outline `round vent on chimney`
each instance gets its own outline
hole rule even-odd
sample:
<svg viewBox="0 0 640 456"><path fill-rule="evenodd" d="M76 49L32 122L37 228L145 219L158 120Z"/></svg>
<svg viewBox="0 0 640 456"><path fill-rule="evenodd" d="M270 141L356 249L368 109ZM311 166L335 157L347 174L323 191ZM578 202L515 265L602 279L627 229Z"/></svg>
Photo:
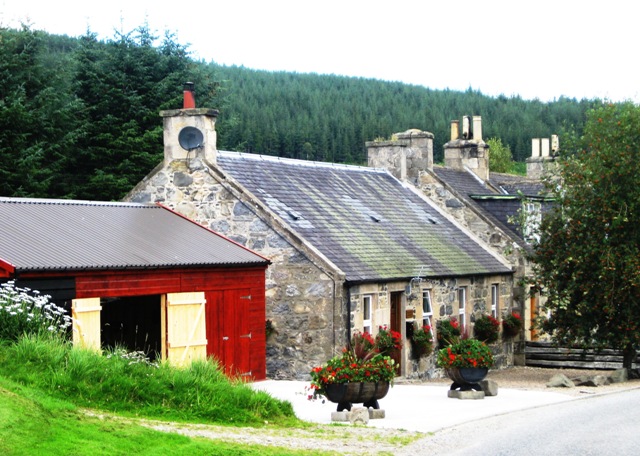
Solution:
<svg viewBox="0 0 640 456"><path fill-rule="evenodd" d="M194 127L188 126L182 129L179 133L178 140L181 147L186 150L189 151L200 148L203 146L204 137L202 132L198 129Z"/></svg>

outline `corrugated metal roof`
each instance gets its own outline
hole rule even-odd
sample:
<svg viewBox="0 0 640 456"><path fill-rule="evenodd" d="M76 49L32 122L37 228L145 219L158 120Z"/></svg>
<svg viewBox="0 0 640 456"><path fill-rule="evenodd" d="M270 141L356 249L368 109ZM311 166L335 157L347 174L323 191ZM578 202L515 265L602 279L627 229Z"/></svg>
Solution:
<svg viewBox="0 0 640 456"><path fill-rule="evenodd" d="M501 262L445 217L422 197L383 170L365 167L340 165L218 151L217 162L221 169L229 174L259 198L311 244L324 254L345 273L348 281L367 281L412 278L420 268L428 277L450 277L455 276L511 273L511 269Z"/></svg>
<svg viewBox="0 0 640 456"><path fill-rule="evenodd" d="M6 198L0 198L0 259L14 266L17 271L43 270L108 269L268 264L269 260L161 206L130 203L119 203L61 200Z"/></svg>

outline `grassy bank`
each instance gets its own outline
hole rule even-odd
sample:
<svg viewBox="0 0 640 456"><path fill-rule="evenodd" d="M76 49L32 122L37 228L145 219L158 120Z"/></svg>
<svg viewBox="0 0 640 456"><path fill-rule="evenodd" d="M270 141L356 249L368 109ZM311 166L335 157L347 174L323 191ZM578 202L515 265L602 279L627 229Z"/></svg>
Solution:
<svg viewBox="0 0 640 456"><path fill-rule="evenodd" d="M101 355L92 351L72 348L70 344L54 338L29 336L20 338L17 342L0 344L0 375L18 384L41 391L54 398L71 402L77 406L93 408L131 416L139 416L156 419L234 425L266 426L302 425L295 417L290 403L274 399L266 393L255 391L248 386L228 379L213 362L198 362L185 369L178 369L165 364L152 364L143 359L121 352Z"/></svg>

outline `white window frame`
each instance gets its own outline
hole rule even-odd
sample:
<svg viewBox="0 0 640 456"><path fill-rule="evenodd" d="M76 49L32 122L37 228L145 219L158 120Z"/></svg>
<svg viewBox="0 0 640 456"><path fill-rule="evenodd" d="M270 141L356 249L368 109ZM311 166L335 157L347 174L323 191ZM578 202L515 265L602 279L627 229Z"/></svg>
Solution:
<svg viewBox="0 0 640 456"><path fill-rule="evenodd" d="M372 320L372 315L373 311L372 304L372 295L364 295L362 299L363 328L363 332L367 332L372 335L372 327L373 329Z"/></svg>
<svg viewBox="0 0 640 456"><path fill-rule="evenodd" d="M433 337L433 326L432 321L433 313L433 309L431 293L431 289L422 289L422 310L423 328L426 324L430 327L430 331Z"/></svg>
<svg viewBox="0 0 640 456"><path fill-rule="evenodd" d="M467 287L458 287L458 308L459 322L462 328L466 328L466 307L467 299L466 295Z"/></svg>
<svg viewBox="0 0 640 456"><path fill-rule="evenodd" d="M499 284L492 284L491 287L491 315L495 318L497 319L499 314Z"/></svg>

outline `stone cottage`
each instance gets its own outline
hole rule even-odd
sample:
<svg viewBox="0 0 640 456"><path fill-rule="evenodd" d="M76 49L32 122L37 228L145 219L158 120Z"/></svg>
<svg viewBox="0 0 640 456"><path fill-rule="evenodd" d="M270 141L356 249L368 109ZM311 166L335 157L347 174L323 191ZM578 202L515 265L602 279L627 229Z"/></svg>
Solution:
<svg viewBox="0 0 640 456"><path fill-rule="evenodd" d="M552 137L550 154L549 139L533 139L532 144L532 158L527 161L527 177L491 172L489 168L489 148L482 138L482 120L480 116L464 116L461 133L459 120L451 123L451 139L444 146L444 166L433 165L433 134L417 130L395 134L392 141L367 142L369 165L386 168L396 177L419 188L431 201L478 237L498 255L504 258L512 266L514 273L513 309L520 311L525 318L524 338L529 340L537 336L531 329L532 317L536 315L540 297L518 281L530 273L530 266L525 257L533 231L532 226L539 222L541 215L551 202L545 195L541 178L553 162L558 146L557 136ZM505 306L492 305L492 312L499 317L511 309Z"/></svg>
<svg viewBox="0 0 640 456"><path fill-rule="evenodd" d="M406 345L398 359L403 375L422 375L409 360L407 325L433 324L435 319L454 315L470 326L475 312L489 312L493 301L510 307L513 276L511 265L416 188L391 174L386 169L313 162L217 150L215 126L217 111L186 106L182 109L163 111L165 158L126 198L134 202L159 202L272 260L266 276L266 317L273 330L267 345L267 376L279 379L307 379L311 368L340 352L355 330L375 332L384 324L402 334Z"/></svg>

